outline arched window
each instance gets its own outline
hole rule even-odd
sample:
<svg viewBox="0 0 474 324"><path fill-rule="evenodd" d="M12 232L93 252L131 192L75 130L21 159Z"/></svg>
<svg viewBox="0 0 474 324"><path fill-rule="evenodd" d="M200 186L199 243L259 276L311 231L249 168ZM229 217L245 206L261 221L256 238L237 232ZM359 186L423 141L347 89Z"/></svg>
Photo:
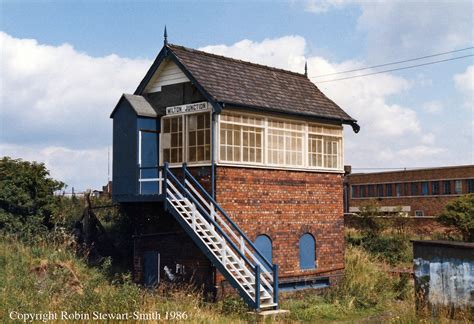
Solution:
<svg viewBox="0 0 474 324"><path fill-rule="evenodd" d="M255 246L268 261L272 264L272 242L270 238L266 235L258 235L254 243ZM259 260L264 266L268 267L268 265L257 255L256 255Z"/></svg>
<svg viewBox="0 0 474 324"><path fill-rule="evenodd" d="M315 239L310 233L306 233L301 236L299 243L300 268L301 269L313 269L316 267L315 262Z"/></svg>

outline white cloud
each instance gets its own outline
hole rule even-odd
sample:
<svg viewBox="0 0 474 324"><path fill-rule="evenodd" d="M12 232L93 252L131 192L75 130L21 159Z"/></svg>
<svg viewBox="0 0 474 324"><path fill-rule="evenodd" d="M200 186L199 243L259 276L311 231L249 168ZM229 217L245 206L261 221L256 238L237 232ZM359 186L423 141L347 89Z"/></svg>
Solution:
<svg viewBox="0 0 474 324"><path fill-rule="evenodd" d="M433 147L425 145L420 145L412 147L403 149L398 152L399 155L403 158L408 158L413 159L422 157L425 158L433 158L438 156L442 153L446 151L445 149Z"/></svg>
<svg viewBox="0 0 474 324"><path fill-rule="evenodd" d="M432 114L438 114L442 112L444 108L442 103L438 101L431 101L424 103L422 107L425 112Z"/></svg>
<svg viewBox="0 0 474 324"><path fill-rule="evenodd" d="M254 42L246 39L238 42L230 46L222 45L212 45L203 47L201 50L225 56L280 68L288 69L297 72L303 72L305 59L304 54L306 43L305 39L300 36L285 36L277 39L266 39L261 42Z"/></svg>
<svg viewBox="0 0 474 324"><path fill-rule="evenodd" d="M0 31L1 62L0 113L0 154L43 162L58 179L82 189L90 187L97 188L107 181L107 147L111 145L112 123L108 116L123 92L132 92L146 72L151 62L146 60L122 58L114 54L102 57L93 57L77 51L69 43L58 46L43 45L32 39L18 39Z"/></svg>
<svg viewBox="0 0 474 324"><path fill-rule="evenodd" d="M70 45L51 46L38 44L36 40L15 38L0 31L2 84L0 96L2 127L1 140L19 144L27 142L37 144L62 145L67 143L67 147L93 147L110 143L111 125L109 115L122 92L133 91L151 63L146 60L134 60L111 55L103 57L92 57L77 51Z"/></svg>
<svg viewBox="0 0 474 324"><path fill-rule="evenodd" d="M429 145L432 144L434 144L436 136L432 133L427 133L423 135L421 139L421 143Z"/></svg>
<svg viewBox="0 0 474 324"><path fill-rule="evenodd" d="M423 0L406 2L408 1L361 1L362 14L358 21L358 28L366 32L370 53L383 59L392 58L403 58L459 48L471 44L473 39L472 32L473 14L472 13L472 1L439 1Z"/></svg>
<svg viewBox="0 0 474 324"><path fill-rule="evenodd" d="M307 0L303 2L305 6L305 11L316 13L323 13L328 11L331 9L337 9L342 7L347 4L354 2L355 1L347 0Z"/></svg>
<svg viewBox="0 0 474 324"><path fill-rule="evenodd" d="M473 40L472 25L474 20L472 0L459 0L455 1L443 0L434 1L430 0L407 1L403 0L392 0L388 1L378 0L367 1L363 0L307 0L295 2L302 5L305 11L321 14L331 10L343 9L349 5L359 5L362 13L358 20L357 28L366 33L369 55L372 59L386 60L390 58L407 58L416 55L424 55L458 48L471 45Z"/></svg>
<svg viewBox="0 0 474 324"><path fill-rule="evenodd" d="M455 87L464 95L465 99L465 106L473 110L474 112L474 65L470 65L466 70L466 71L460 74L456 74L454 77Z"/></svg>

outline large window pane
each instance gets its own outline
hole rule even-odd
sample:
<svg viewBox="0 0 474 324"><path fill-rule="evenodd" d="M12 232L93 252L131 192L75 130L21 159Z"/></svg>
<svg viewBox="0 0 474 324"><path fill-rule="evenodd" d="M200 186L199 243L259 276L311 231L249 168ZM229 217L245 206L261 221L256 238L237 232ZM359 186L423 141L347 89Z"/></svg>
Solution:
<svg viewBox="0 0 474 324"><path fill-rule="evenodd" d="M249 124L254 125L259 123L257 118L231 116L223 115L221 119L220 142L220 157L221 161L236 162L263 163L262 147L263 145L263 128L251 126L247 126L244 124Z"/></svg>
<svg viewBox="0 0 474 324"><path fill-rule="evenodd" d="M210 156L210 114L206 112L207 113L194 114L186 116L187 120L188 134L188 162L200 162L209 161L211 157Z"/></svg>
<svg viewBox="0 0 474 324"><path fill-rule="evenodd" d="M273 120L269 120L268 139L268 161L270 164L286 166L303 166L303 143L304 133L302 132L303 126L302 124L279 121Z"/></svg>
<svg viewBox="0 0 474 324"><path fill-rule="evenodd" d="M163 118L162 136L161 143L163 150L163 162L176 163L183 163L183 152L182 135L183 127L182 116L177 116L175 117L167 118Z"/></svg>

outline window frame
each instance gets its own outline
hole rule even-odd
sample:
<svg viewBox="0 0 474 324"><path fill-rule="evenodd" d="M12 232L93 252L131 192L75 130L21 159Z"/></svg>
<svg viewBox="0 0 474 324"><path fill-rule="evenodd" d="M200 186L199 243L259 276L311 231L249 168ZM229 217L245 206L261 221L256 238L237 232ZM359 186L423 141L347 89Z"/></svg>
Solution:
<svg viewBox="0 0 474 324"><path fill-rule="evenodd" d="M189 166L210 166L212 162L213 151L214 145L212 137L212 130L215 125L213 125L212 114L212 109L203 111L189 112L176 114L166 115L161 116L160 121L160 126L161 132L159 138L159 157L160 155L159 164L164 166L164 158L162 140L164 132L164 120L174 118L180 117L182 121L182 128L181 132L182 136L182 142L181 153L183 158L181 162L172 163L168 162L170 168L181 167L185 161ZM209 133L210 137L209 141L210 149L210 160L189 162L188 159L189 142L188 129L188 116L193 115L203 114L205 113L209 113L210 123Z"/></svg>
<svg viewBox="0 0 474 324"><path fill-rule="evenodd" d="M252 115L253 118L260 118L264 121L262 125L248 124L241 122L234 122L222 121L220 113L217 120L216 140L215 138L217 150L217 156L216 163L230 164L241 165L246 165L250 166L255 165L265 166L266 149L264 140L265 134L265 125L266 121L263 117L256 115ZM243 142L243 135L242 128L240 128L240 161L221 161L221 127L222 123L230 125L236 125L242 127L248 127L261 128L262 130L261 138L262 162L253 162L243 161L243 151L244 147ZM228 144L224 146L229 146Z"/></svg>
<svg viewBox="0 0 474 324"><path fill-rule="evenodd" d="M342 125L336 125L313 122L308 122L294 118L286 118L270 116L263 114L258 114L239 111L231 112L223 112L217 116L216 138L215 141L217 147L215 160L217 165L243 166L263 168L291 170L299 170L338 173L344 173L344 130ZM262 163L250 162L234 162L221 159L220 137L221 127L222 123L233 124L233 122L222 121L222 114L244 117L259 118L263 120L263 126L246 124L242 126L263 128L262 145ZM269 128L282 130L292 132L297 132L302 134L302 165L277 164L269 163L268 152L269 143L268 138ZM315 135L324 137L337 139L337 168L325 168L323 160L323 167L309 165L309 158L308 139L311 135ZM269 127L269 121L274 121L286 123L293 123L301 125L302 129L300 130ZM310 127L320 128L323 131L320 133L309 131ZM323 139L323 159L324 161L325 143L326 143Z"/></svg>

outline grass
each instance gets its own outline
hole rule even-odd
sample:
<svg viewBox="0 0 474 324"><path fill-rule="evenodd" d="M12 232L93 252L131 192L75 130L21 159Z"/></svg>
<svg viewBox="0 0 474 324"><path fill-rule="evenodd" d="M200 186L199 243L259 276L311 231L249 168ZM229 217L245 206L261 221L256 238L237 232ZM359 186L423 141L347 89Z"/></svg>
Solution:
<svg viewBox="0 0 474 324"><path fill-rule="evenodd" d="M179 287L161 286L158 290L150 291L138 286L131 282L130 274L124 273L111 275L110 262L106 262L102 268L89 268L82 259L76 257L71 251L68 240L60 239L36 240L34 244L29 244L5 234L0 240L0 321L4 322L8 320L8 314L12 311L23 313L37 313L66 311L93 314L92 312L109 313L139 312L146 315L156 311L163 317L167 314L176 316L176 312L185 313L187 319L193 322L237 323L252 320L247 313L248 309L239 297L228 298L216 303L206 303L199 293L188 287ZM358 246L348 246L346 253L346 275L336 287L323 291L308 290L290 294L281 294L281 308L290 310L289 321L312 322L378 322L413 323L428 322L417 317L414 308L415 303L412 282L399 277L389 275L385 270L389 264ZM443 323L448 321L441 318L439 322Z"/></svg>
<svg viewBox="0 0 474 324"><path fill-rule="evenodd" d="M0 321L7 321L10 311L16 311L21 313L68 312L78 312L91 314L95 311L102 313L121 313L138 311L142 313L157 312L164 316L168 312L185 312L189 320L207 322L226 322L233 323L241 320L238 312L226 312L226 306L223 302L214 304L205 303L198 292L192 292L188 289L179 289L175 287L163 287L158 291L152 292L141 288L131 282L129 274L111 280L105 275L108 271L107 267L100 269L87 267L83 261L76 258L63 244L53 244L44 242L31 246L9 237L2 237L0 244L0 288L1 302Z"/></svg>
<svg viewBox="0 0 474 324"><path fill-rule="evenodd" d="M403 316L412 311L413 307L412 293L413 289L409 282L402 278L392 277L381 269L385 265L359 247L349 247L346 251L346 274L336 287L328 290L318 296L312 291L301 292L285 298L282 303L282 308L290 309L292 319L307 322L326 320L327 321L352 321L366 319L372 317L392 317L396 315L391 311L396 307L399 311L403 309Z"/></svg>

